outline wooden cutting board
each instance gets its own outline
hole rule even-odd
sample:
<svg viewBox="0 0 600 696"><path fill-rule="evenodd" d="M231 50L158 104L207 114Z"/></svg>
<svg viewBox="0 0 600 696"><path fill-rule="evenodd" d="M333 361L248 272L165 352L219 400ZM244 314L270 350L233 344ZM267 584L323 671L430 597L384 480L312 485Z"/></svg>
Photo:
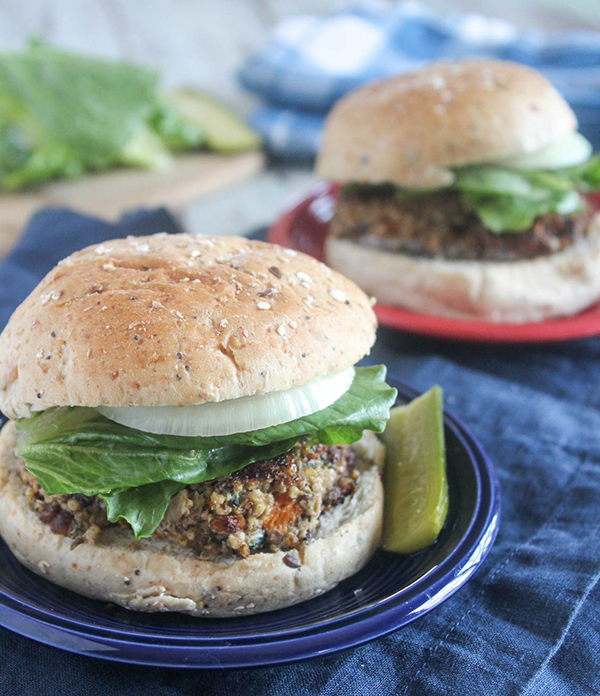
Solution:
<svg viewBox="0 0 600 696"><path fill-rule="evenodd" d="M64 206L111 220L117 219L123 212L138 207L151 207L163 205L179 210L196 201L235 184L251 176L261 170L264 164L264 154L258 150L234 155L222 155L210 153L200 153L178 156L168 170L158 172L136 169L123 169L96 175L89 175L76 180L51 183L34 192L7 194L0 194L0 256L4 255L14 244L30 217L38 208L46 206Z"/></svg>

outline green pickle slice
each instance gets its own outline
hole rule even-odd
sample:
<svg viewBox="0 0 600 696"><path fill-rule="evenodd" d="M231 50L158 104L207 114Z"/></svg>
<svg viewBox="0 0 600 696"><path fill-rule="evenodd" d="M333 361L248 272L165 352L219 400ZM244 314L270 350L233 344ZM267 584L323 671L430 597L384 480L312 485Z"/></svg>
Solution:
<svg viewBox="0 0 600 696"><path fill-rule="evenodd" d="M406 405L393 408L382 438L387 448L386 462L383 479L385 495L384 500L384 519L381 545L383 549L402 554L411 554L432 545L438 537L446 518L448 509L448 494L443 417L443 394L440 387L436 386Z"/></svg>
<svg viewBox="0 0 600 696"><path fill-rule="evenodd" d="M243 151L258 148L262 142L258 133L248 126L239 118L217 102L205 95L187 90L180 90L170 94L167 98L179 111L205 134L208 147L212 150L226 153Z"/></svg>

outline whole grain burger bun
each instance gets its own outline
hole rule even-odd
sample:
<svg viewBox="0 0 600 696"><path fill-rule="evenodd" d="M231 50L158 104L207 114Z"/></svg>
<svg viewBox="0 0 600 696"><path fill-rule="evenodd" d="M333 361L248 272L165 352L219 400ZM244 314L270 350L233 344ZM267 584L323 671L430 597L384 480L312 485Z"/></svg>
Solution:
<svg viewBox="0 0 600 696"><path fill-rule="evenodd" d="M377 548L381 531L383 495L379 472L384 456L383 446L372 433L367 432L362 440L354 445L357 453L357 465L362 473L352 498L322 515L317 537L300 552L291 552L292 560L285 551L259 553L231 562L203 561L174 542L153 538L136 540L130 530L115 528L103 530L93 543L85 542L74 545L73 540L52 532L49 525L42 523L29 506L25 486L16 471L19 462L14 453L15 439L15 424L9 421L0 433L0 534L18 560L29 569L55 583L85 596L112 602L130 609L149 612L170 611L213 617L239 616L279 609L308 599L328 590L363 567Z"/></svg>
<svg viewBox="0 0 600 696"><path fill-rule="evenodd" d="M29 417L34 412L57 406L154 406L187 405L288 389L349 368L369 351L375 339L376 322L369 298L351 281L307 255L245 238L161 234L110 241L81 250L60 262L17 309L0 337L0 408L9 418Z"/></svg>
<svg viewBox="0 0 600 696"><path fill-rule="evenodd" d="M573 315L596 301L600 295L600 214L592 219L585 238L562 251L529 260L502 262L423 258L390 252L359 245L349 240L329 237L326 243L327 260L334 266L340 268L382 303L394 306L401 305L413 311L454 318L512 323L538 322L548 318Z"/></svg>
<svg viewBox="0 0 600 696"><path fill-rule="evenodd" d="M389 183L408 188L433 188L451 184L454 178L450 168L495 161L536 151L577 129L576 117L561 95L538 71L515 63L486 59L436 63L417 71L367 84L338 101L327 118L317 162L317 173L320 178L342 182Z"/></svg>

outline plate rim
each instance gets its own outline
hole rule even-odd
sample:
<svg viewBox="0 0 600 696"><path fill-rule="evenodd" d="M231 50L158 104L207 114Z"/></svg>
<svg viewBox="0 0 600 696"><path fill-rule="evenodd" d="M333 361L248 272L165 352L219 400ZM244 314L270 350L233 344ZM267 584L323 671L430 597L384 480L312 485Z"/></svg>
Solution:
<svg viewBox="0 0 600 696"><path fill-rule="evenodd" d="M551 343L588 338L600 335L600 301L575 315L521 324L452 318L417 312L377 302L374 309L380 325L413 334L448 340L458 340L475 343L498 344L528 344ZM297 248L290 239L292 225L298 220L315 201L326 196L335 196L341 186L335 182L319 181L289 198L280 215L267 231L267 241L288 248ZM600 208L600 193L594 196ZM597 323L590 322L594 317Z"/></svg>
<svg viewBox="0 0 600 696"><path fill-rule="evenodd" d="M297 629L245 635L238 638L171 636L145 629L134 633L126 624L122 630L85 624L30 605L0 590L0 625L36 641L72 652L117 662L165 667L214 668L240 668L284 664L357 646L397 630L428 613L460 589L478 569L485 559L498 533L501 505L499 484L493 463L471 430L455 415L444 408L444 422L452 431L466 451L476 481L477 495L469 525L456 545L447 557L412 583L380 601L341 617ZM387 381L399 390L399 400L408 401L421 393L390 374ZM93 642L96 648L79 649L73 641ZM419 598L426 589L433 595L424 602ZM206 661L199 662L184 656L187 652L193 657L203 656ZM261 652L266 645L270 648L266 655Z"/></svg>

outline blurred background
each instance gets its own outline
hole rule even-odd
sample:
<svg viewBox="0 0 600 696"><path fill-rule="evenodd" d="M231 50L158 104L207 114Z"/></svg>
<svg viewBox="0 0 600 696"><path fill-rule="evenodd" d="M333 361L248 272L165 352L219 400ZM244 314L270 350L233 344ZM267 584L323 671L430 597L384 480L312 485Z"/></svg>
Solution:
<svg viewBox="0 0 600 696"><path fill-rule="evenodd" d="M523 51L524 60L535 63L541 50L545 63L563 85L574 86L581 68L585 74L585 84L577 86L579 105L585 118L588 138L597 118L600 133L600 104L593 103L595 94L600 101L600 2L593 0L433 0L426 3L371 2L361 3L339 0L110 0L0 0L0 50L21 51L32 37L61 49L149 66L160 70L161 89L190 87L213 96L242 118L261 126L256 114L266 93L265 81L277 81L277 64L267 77L264 63L248 68L247 60L262 53L270 60L284 49L272 37L296 42L300 34L315 30L315 17L333 15L360 6L385 23L390 13L399 11L426 24L422 34L407 31L406 64L410 68L411 50L417 60L426 61L441 32L459 32L465 53L497 53L506 42ZM302 143L300 154L289 147L301 137L294 131L286 133L284 147L275 146L264 164L259 160L247 160L231 174L209 169L207 176L213 181L197 195L192 191L177 197L171 190L164 202L176 204L190 231L208 234L243 233L272 222L289 197L312 183L311 144ZM27 199L27 213L40 201L27 191L0 199L0 208L17 211L3 228L0 214L0 247L7 247L22 210L21 200ZM362 66L351 65L354 47L350 44L348 64L344 64L344 46L336 53L335 43L330 43L327 68L347 76ZM325 108L321 102L306 115L300 101L300 109L313 138ZM290 55L286 54L281 74L293 83ZM263 81L252 93L240 84L240 69L247 87L254 80ZM286 107L284 94L277 105L277 120ZM282 129L279 119L276 126L261 123L263 127ZM442 56L457 54L442 49ZM296 116L299 104L290 105ZM160 193L150 202L161 202ZM310 92L311 81L303 89ZM315 91L323 87L315 81Z"/></svg>

